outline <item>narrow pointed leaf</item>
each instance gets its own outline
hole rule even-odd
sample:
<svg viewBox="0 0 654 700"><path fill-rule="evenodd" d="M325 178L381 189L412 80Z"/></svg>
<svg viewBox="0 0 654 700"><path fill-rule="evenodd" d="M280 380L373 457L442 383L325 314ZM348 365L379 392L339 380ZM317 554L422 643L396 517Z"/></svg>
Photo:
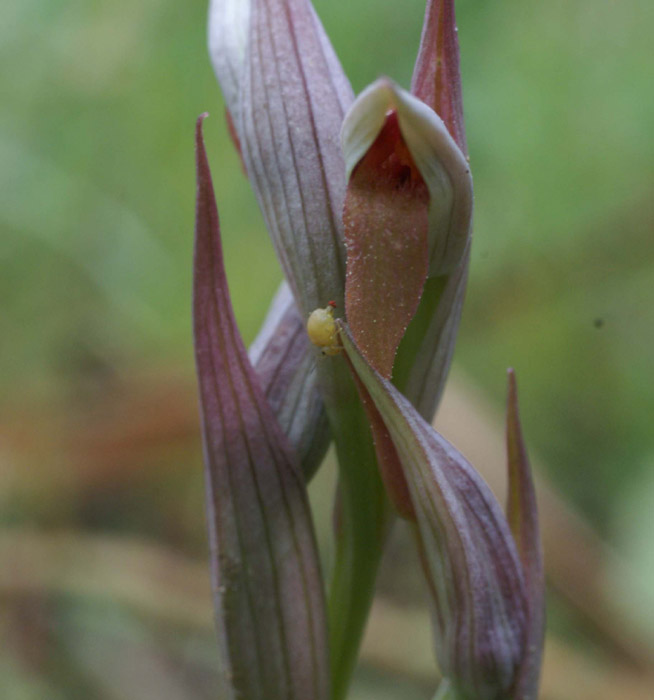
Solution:
<svg viewBox="0 0 654 700"><path fill-rule="evenodd" d="M534 485L519 418L517 388L514 371L509 369L509 379L506 432L508 461L508 492L507 515L522 564L527 588L529 615L528 640L528 652L523 662L516 686L515 697L520 700L531 700L537 698L544 634L544 567L538 521L538 510Z"/></svg>
<svg viewBox="0 0 654 700"><path fill-rule="evenodd" d="M434 430L396 388L372 369L356 347L347 329L341 325L341 339L356 374L369 393L386 427L399 456L417 517L418 539L435 608L434 622L437 653L442 671L462 697L478 700L495 700L509 695L525 652L527 617L526 591L516 547L501 509L486 484L460 453Z"/></svg>
<svg viewBox="0 0 654 700"><path fill-rule="evenodd" d="M309 345L305 324L298 311L288 285L284 282L275 296L261 330L249 350L249 357L257 373L264 393L280 426L298 455L306 480L310 479L322 462L330 441L330 432L323 401L317 385L316 358Z"/></svg>
<svg viewBox="0 0 654 700"><path fill-rule="evenodd" d="M240 136L246 166L283 268L303 316L333 300L342 305L344 282L344 249L341 218L345 187L344 166L338 138L343 116L352 99L351 89L309 0L252 0L252 12L242 95Z"/></svg>
<svg viewBox="0 0 654 700"><path fill-rule="evenodd" d="M374 83L359 95L345 118L341 136L348 175L353 173L357 165L373 145L384 125L389 111L396 111L401 139L426 186L429 194L429 276L436 276L450 272L460 263L469 242L472 211L472 181L467 160L451 136L441 118L428 106L384 77Z"/></svg>
<svg viewBox="0 0 654 700"><path fill-rule="evenodd" d="M413 94L432 108L444 121L450 133L463 153L467 155L467 148L463 115L458 36L455 17L454 0L428 0L423 27L420 46L413 74L411 90Z"/></svg>
<svg viewBox="0 0 654 700"><path fill-rule="evenodd" d="M196 130L198 194L197 198L194 282L194 330L206 466L207 500L215 608L225 687L221 697L255 700L327 700L329 692L325 612L320 571L305 487L295 455L278 425L249 362L233 316L223 264L218 219L209 169L201 133L202 116Z"/></svg>

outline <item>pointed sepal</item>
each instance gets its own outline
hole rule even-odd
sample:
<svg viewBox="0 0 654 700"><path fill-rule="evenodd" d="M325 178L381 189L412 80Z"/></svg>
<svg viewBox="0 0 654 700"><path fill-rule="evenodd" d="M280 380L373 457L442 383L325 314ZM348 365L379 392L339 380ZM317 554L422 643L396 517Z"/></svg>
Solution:
<svg viewBox="0 0 654 700"><path fill-rule="evenodd" d="M420 46L412 78L411 92L428 105L442 118L452 136L463 153L467 155L461 84L458 33L455 17L455 0L428 0L422 32Z"/></svg>
<svg viewBox="0 0 654 700"><path fill-rule="evenodd" d="M266 700L270 698L301 698L325 700L329 697L329 672L324 597L315 540L304 481L297 460L262 391L239 334L231 306L223 264L217 211L201 130L203 117L199 118L196 131L197 177L196 239L194 269L194 332L206 469L207 503L215 610L222 665L222 697Z"/></svg>

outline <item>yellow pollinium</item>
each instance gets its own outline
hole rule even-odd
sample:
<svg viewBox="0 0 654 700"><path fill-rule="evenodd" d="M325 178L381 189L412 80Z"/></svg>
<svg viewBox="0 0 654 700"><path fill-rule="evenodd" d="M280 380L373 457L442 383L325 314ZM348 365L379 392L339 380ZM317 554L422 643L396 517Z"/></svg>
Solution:
<svg viewBox="0 0 654 700"><path fill-rule="evenodd" d="M327 307L314 310L310 315L307 322L307 332L310 342L319 347L324 355L332 356L340 353L342 349L338 341L338 334L335 320L333 316L334 303L330 302Z"/></svg>

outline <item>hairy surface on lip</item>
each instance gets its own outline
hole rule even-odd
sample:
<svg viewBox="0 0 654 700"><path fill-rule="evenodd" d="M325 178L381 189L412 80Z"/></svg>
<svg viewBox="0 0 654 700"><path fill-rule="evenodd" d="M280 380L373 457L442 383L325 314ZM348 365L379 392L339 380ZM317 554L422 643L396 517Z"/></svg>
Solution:
<svg viewBox="0 0 654 700"><path fill-rule="evenodd" d="M371 147L355 168L349 181L344 210L344 226L347 249L346 302L346 317L356 341L369 362L385 377L390 377L397 348L418 305L427 273L428 261L428 217L429 195L426 185L412 158L401 134L396 112L392 111L387 115L384 125Z"/></svg>

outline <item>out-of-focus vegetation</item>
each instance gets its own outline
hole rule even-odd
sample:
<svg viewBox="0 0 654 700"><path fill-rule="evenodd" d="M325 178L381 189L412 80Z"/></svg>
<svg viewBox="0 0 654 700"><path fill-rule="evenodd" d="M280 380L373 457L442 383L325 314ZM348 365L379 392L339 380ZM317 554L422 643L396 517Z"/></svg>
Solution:
<svg viewBox="0 0 654 700"><path fill-rule="evenodd" d="M165 0L4 0L0 30L0 514L0 696L4 698L211 699L215 659L206 577L201 460L193 391L190 304L194 185L192 132L197 114L210 111L205 133L213 168L234 305L246 340L252 339L281 275L252 195L227 135L221 99L205 51L206 3ZM636 698L654 628L654 374L651 356L654 343L654 93L651 82L654 5L650 0L458 1L468 138L476 190L474 258L456 361L500 411L507 365L519 372L525 430L547 476L614 551L602 572L622 613L620 637L631 637L637 662L611 641L609 632L556 595L551 604L549 660L575 683L547 686L548 697L578 700L595 674L616 697ZM382 73L408 86L425 0L314 1L357 92ZM427 698L433 679L414 661L431 650L410 646L425 614L406 632L387 604L379 610L377 638L396 638L396 666L372 642L356 687L359 698ZM411 602L415 575L391 557L384 591L390 601ZM321 539L328 539L328 502L316 504L326 515ZM619 670L607 680L610 663Z"/></svg>

